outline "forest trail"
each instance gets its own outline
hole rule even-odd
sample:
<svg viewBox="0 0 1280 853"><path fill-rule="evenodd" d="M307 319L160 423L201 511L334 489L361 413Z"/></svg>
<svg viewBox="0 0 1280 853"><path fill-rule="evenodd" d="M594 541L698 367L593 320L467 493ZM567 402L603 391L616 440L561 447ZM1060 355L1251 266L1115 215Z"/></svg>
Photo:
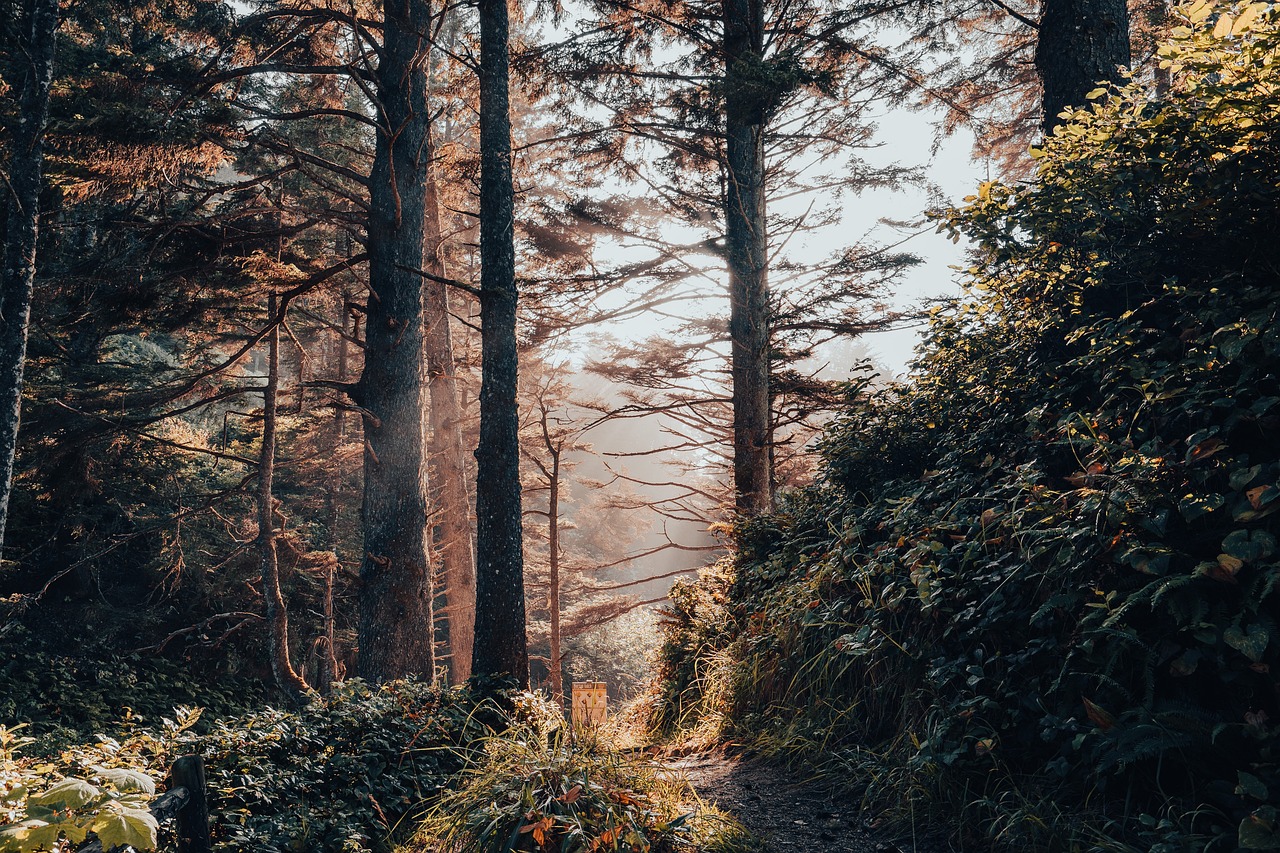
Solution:
<svg viewBox="0 0 1280 853"><path fill-rule="evenodd" d="M666 769L684 776L703 799L735 817L764 843L761 853L909 853L926 848L878 837L865 827L859 804L814 781L801 778L796 773L781 766L712 754L700 754L673 759L663 764Z"/></svg>

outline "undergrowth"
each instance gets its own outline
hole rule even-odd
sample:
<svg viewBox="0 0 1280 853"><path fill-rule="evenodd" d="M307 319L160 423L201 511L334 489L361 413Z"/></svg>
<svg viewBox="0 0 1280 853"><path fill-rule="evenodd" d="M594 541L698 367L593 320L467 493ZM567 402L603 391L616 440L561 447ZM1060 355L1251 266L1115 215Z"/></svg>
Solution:
<svg viewBox="0 0 1280 853"><path fill-rule="evenodd" d="M173 759L181 755L198 754L205 757L214 852L227 853L250 850L266 853L388 851L412 833L414 820L465 765L471 742L494 731L503 718L496 708L461 690L443 690L410 680L375 687L352 679L332 696L297 710L264 709L217 720L202 720L200 711L181 708L167 718L119 726L113 735L69 744L60 731L55 742L27 743L0 768L0 790L7 810L0 813L0 824L16 824L41 814L42 799L64 779L101 777L105 771L128 770L162 782Z"/></svg>
<svg viewBox="0 0 1280 853"><path fill-rule="evenodd" d="M773 754L804 758L855 789L878 811L943 827L958 842L1047 850L1280 850L1280 543L1280 316L1280 207L1280 97L1271 67L1280 51L1280 17L1265 4L1197 2L1161 54L1173 85L1102 90L1042 147L1037 181L1016 187L986 182L964 207L939 215L940 228L975 241L967 302L937 313L909 383L870 394L852 388L847 410L824 438L824 477L815 487L785 496L775 514L739 525L734 560L673 591L652 722L670 735L708 729Z"/></svg>
<svg viewBox="0 0 1280 853"><path fill-rule="evenodd" d="M589 727L570 727L550 705L527 696L513 728L476 742L471 764L428 813L410 849L435 853L506 853L510 851L584 853L599 851L627 851L637 853L675 853L680 850L707 853L751 853L758 843L733 819L700 802L684 780L659 770L649 759L619 750L612 739ZM530 705L540 706L530 715Z"/></svg>

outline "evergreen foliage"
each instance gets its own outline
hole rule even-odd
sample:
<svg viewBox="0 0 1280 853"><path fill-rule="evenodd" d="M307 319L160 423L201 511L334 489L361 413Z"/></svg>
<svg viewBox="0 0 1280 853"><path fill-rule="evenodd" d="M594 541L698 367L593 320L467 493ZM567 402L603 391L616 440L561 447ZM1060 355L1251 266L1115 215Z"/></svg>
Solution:
<svg viewBox="0 0 1280 853"><path fill-rule="evenodd" d="M1276 215L1280 102L1271 68L1280 45L1280 16L1265 3L1217 4L1192 4L1160 56L1174 83L1165 93L1137 83L1099 91L1037 150L1038 179L1020 187L985 182L965 207L940 215L940 228L975 241L966 301L936 315L910 384L854 398L824 441L825 480L790 497L776 515L740 527L734 574L677 591L666 646L662 722L727 710L735 732L766 746L829 759L832 770L869 770L868 795L914 802L926 793L951 807L951 829L1044 850L1131 843L1142 849L1275 849L1280 788L1277 608L1280 456L1275 438L1280 422ZM697 681L728 653L719 682ZM718 708L706 693L727 683L728 696Z"/></svg>

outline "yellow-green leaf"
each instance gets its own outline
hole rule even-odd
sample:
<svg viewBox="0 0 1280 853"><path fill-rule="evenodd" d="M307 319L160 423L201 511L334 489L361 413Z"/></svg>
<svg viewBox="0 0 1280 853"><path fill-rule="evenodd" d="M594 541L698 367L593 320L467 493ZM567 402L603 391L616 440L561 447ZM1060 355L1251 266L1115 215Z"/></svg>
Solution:
<svg viewBox="0 0 1280 853"><path fill-rule="evenodd" d="M57 783L43 793L30 798L31 803L47 806L63 805L72 808L79 808L93 802L101 797L101 791L84 780L73 778L67 778Z"/></svg>
<svg viewBox="0 0 1280 853"><path fill-rule="evenodd" d="M109 768L95 767L94 769L118 791L122 793L131 793L135 792L155 795L155 783L149 776L138 771L120 768Z"/></svg>
<svg viewBox="0 0 1280 853"><path fill-rule="evenodd" d="M1200 0L1187 9L1185 14L1191 22L1197 23L1206 19L1213 9L1213 3L1204 0Z"/></svg>
<svg viewBox="0 0 1280 853"><path fill-rule="evenodd" d="M158 823L148 810L122 808L105 810L98 814L89 828L96 834L104 849L108 849L127 844L139 850L154 850L157 844Z"/></svg>
<svg viewBox="0 0 1280 853"><path fill-rule="evenodd" d="M1233 25L1233 20L1231 16L1224 13L1219 18L1212 33L1213 37L1220 39L1225 38L1231 34Z"/></svg>
<svg viewBox="0 0 1280 853"><path fill-rule="evenodd" d="M1240 35L1249 30L1254 21L1259 17L1260 13L1266 9L1267 4L1263 3L1253 3L1245 8L1235 22L1231 30L1231 34L1235 36Z"/></svg>
<svg viewBox="0 0 1280 853"><path fill-rule="evenodd" d="M1269 635L1266 629L1260 625L1254 624L1245 629L1235 626L1230 627L1225 630L1223 636L1224 642L1229 646L1239 651L1251 660L1260 661L1269 641Z"/></svg>

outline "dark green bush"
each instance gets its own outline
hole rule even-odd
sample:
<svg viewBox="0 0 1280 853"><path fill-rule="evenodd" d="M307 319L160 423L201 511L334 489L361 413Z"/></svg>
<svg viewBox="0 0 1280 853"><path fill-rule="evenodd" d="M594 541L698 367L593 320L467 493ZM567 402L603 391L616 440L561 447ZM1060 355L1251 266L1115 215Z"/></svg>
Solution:
<svg viewBox="0 0 1280 853"><path fill-rule="evenodd" d="M269 852L389 850L396 833L408 834L412 815L435 795L464 764L465 745L489 730L481 721L469 692L434 689L419 682L394 682L377 688L351 680L334 696L294 712L267 710L216 723L209 733L188 737L179 747L206 755L216 850Z"/></svg>
<svg viewBox="0 0 1280 853"><path fill-rule="evenodd" d="M153 653L121 652L93 642L84 626L63 629L60 640L11 622L0 643L0 723L27 723L45 749L85 740L95 733L117 734L122 724L151 726L172 715L175 705L200 706L206 710L206 719L230 715L264 700L261 681L222 674L212 678L212 668L183 664ZM79 643L67 643L67 636L80 637Z"/></svg>
<svg viewBox="0 0 1280 853"><path fill-rule="evenodd" d="M331 696L293 712L268 708L217 720L190 708L171 709L169 716L143 720L133 716L108 728L113 734L76 738L65 728L24 745L17 763L5 769L13 779L0 779L0 788L20 777L46 787L65 776L90 778L106 767L138 771L160 781L177 755L201 754L205 758L214 849L220 853L239 851L338 853L342 851L387 851L413 831L413 819L465 765L471 742L489 734L506 719L492 705L478 703L468 691L437 689L416 681L394 682L376 688L352 679Z"/></svg>

